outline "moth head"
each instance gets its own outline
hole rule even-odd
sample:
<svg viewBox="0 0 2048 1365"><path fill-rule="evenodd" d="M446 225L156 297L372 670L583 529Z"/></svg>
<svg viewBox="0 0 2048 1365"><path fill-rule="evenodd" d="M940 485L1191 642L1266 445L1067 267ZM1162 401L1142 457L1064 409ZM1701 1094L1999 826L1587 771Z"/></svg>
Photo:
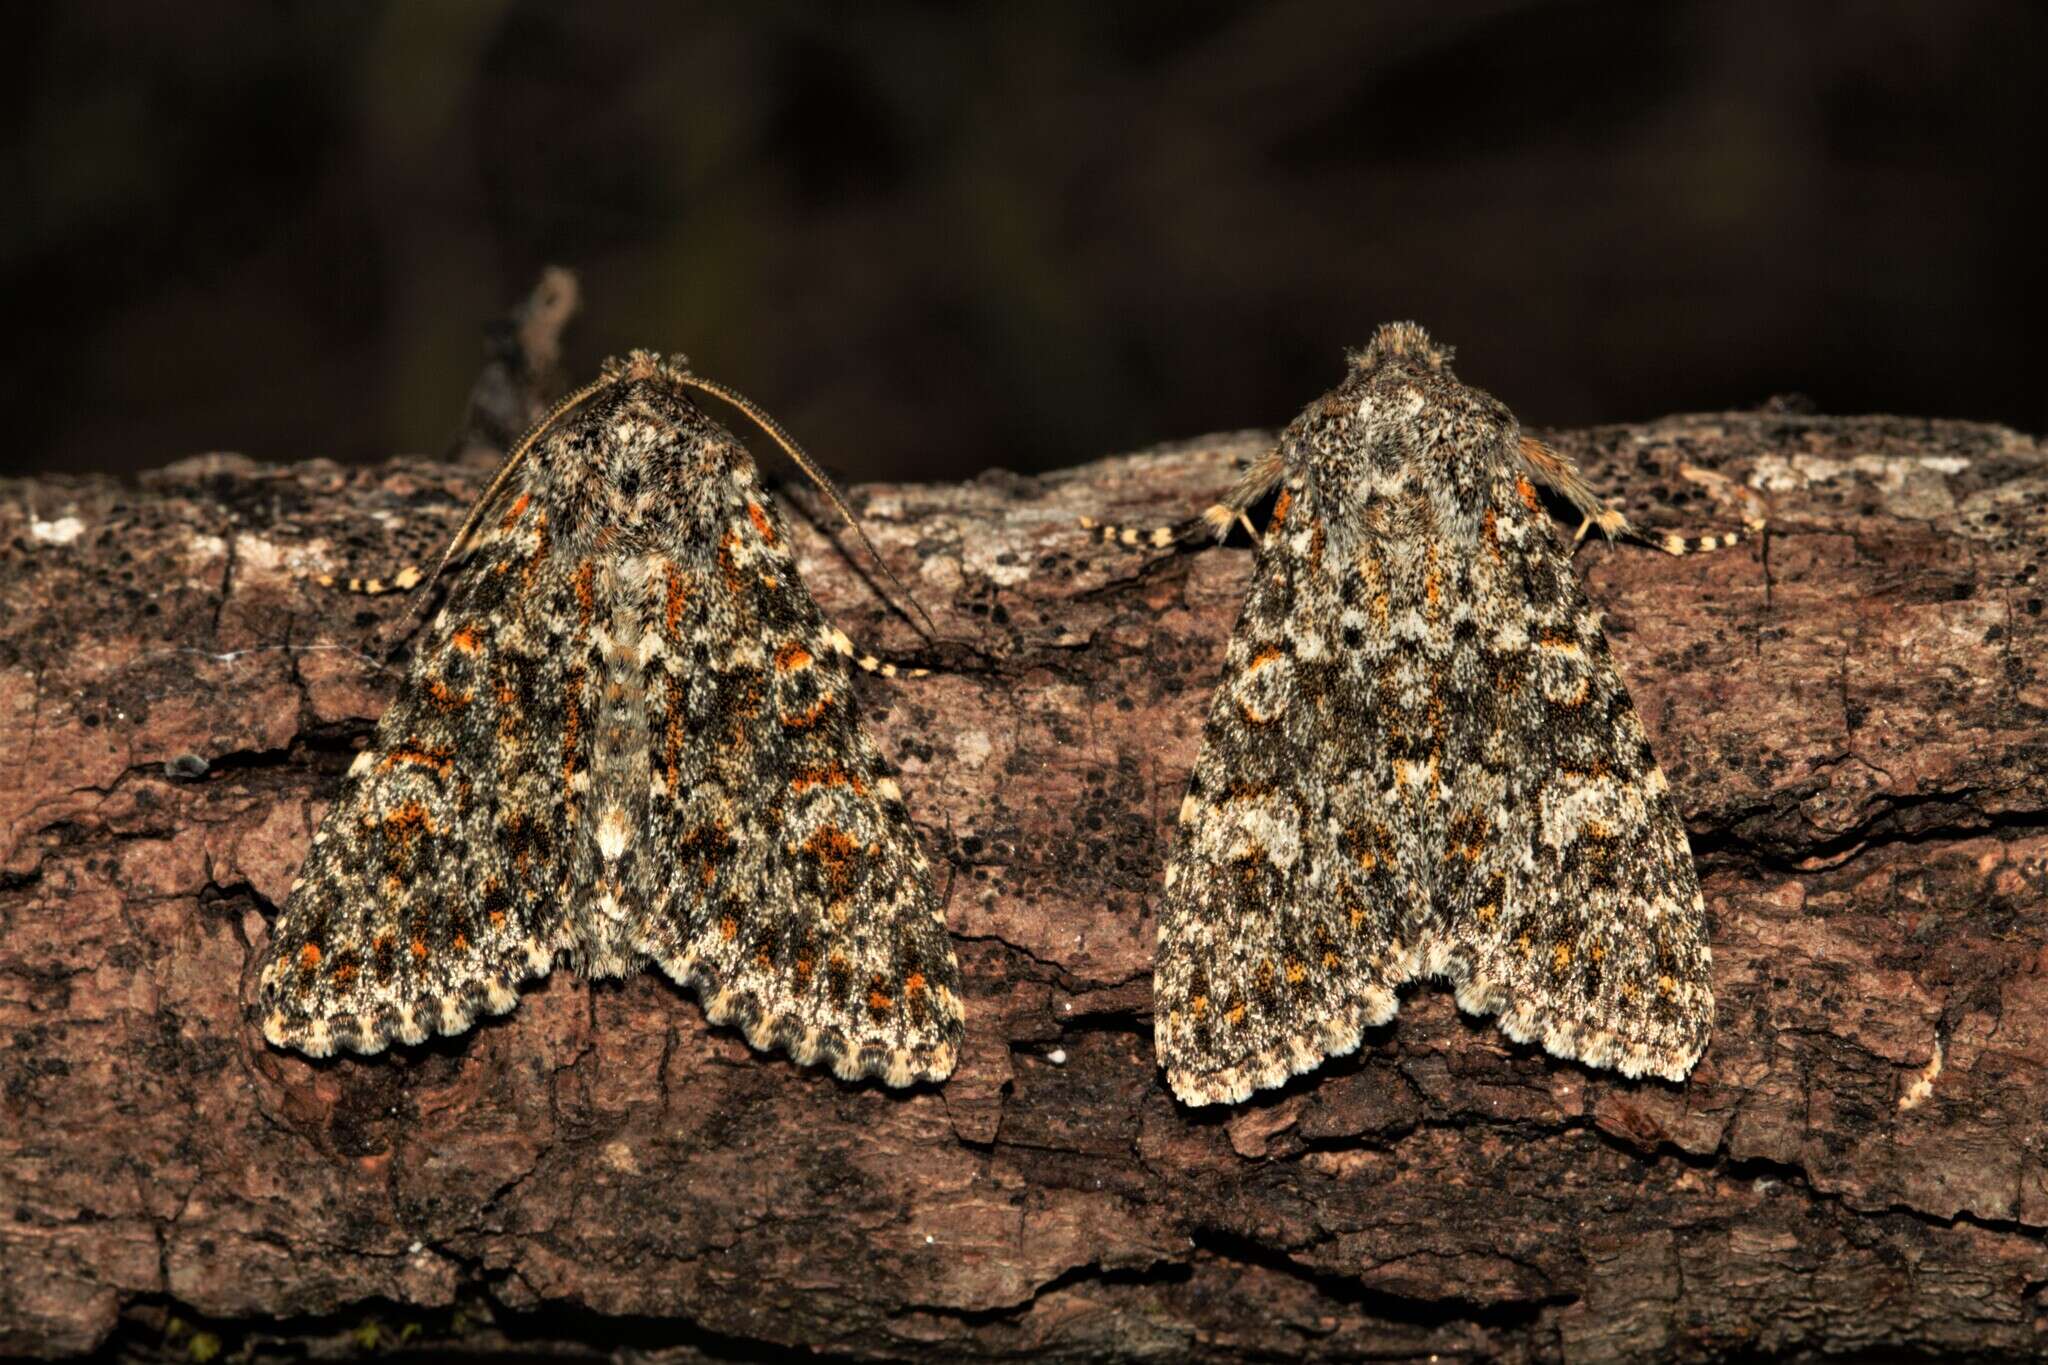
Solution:
<svg viewBox="0 0 2048 1365"><path fill-rule="evenodd" d="M679 352L665 354L643 349L635 349L622 358L612 356L601 363L601 374L603 382L616 383L660 378L670 382L682 382L692 374L688 357Z"/></svg>
<svg viewBox="0 0 2048 1365"><path fill-rule="evenodd" d="M1384 324L1379 327L1366 347L1350 355L1352 364L1362 370L1370 370L1390 363L1403 363L1450 378L1450 363L1454 354L1453 348L1435 343L1420 325L1411 321Z"/></svg>

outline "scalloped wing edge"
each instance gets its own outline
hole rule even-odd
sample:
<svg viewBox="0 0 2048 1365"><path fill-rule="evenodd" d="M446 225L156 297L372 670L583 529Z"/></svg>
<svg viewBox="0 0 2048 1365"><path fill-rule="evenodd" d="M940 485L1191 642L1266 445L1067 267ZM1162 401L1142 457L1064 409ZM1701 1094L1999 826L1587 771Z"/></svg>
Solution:
<svg viewBox="0 0 2048 1365"><path fill-rule="evenodd" d="M461 990L440 997L430 1008L421 1002L392 1004L378 1010L295 1017L271 1002L278 986L277 974L288 969L280 958L265 969L259 992L269 1006L259 1024L268 1043L320 1059L346 1051L368 1056L383 1052L394 1042L415 1045L435 1036L455 1036L470 1030L480 1018L508 1014L519 1002L521 988L551 971L557 950L533 944L494 977L480 977Z"/></svg>
<svg viewBox="0 0 2048 1365"><path fill-rule="evenodd" d="M933 988L934 1013L946 1021L939 1041L929 1047L884 1047L873 1044L857 1045L841 1031L803 1024L788 1012L765 1012L750 994L723 987L690 956L656 960L673 982L694 993L712 1024L736 1028L752 1048L765 1053L785 1052L799 1066L821 1066L848 1083L874 1078L893 1088L944 1081L956 1068L964 1025L960 1003L952 990L942 985ZM259 1022L266 1041L318 1059L346 1052L375 1056L395 1043L415 1046L434 1036L455 1036L470 1030L480 1017L505 1015L518 1005L521 987L551 971L556 951L534 948L513 971L476 983L477 990L442 996L433 1010L398 1004L381 1011L294 1018L273 1004Z"/></svg>
<svg viewBox="0 0 2048 1365"><path fill-rule="evenodd" d="M1171 1088L1181 1102L1191 1107L1244 1102L1258 1090L1275 1088L1332 1060L1358 1050L1366 1030L1393 1022L1399 1011L1398 988L1416 980L1444 980L1451 984L1459 1010L1479 1018L1495 1016L1498 1029L1513 1042L1540 1044L1550 1055L1597 1069L1614 1070L1630 1081L1646 1076L1673 1082L1683 1082L1705 1052L1711 1028L1688 1050L1677 1050L1648 1039L1631 1039L1515 997L1508 989L1487 979L1454 971L1448 942L1424 943L1419 956L1404 963L1405 972L1386 983L1367 986L1346 1010L1320 1021L1313 1029L1291 1034L1234 1066L1212 1071L1196 1071L1174 1065L1166 1058L1163 1034L1157 1048ZM1712 992L1691 981L1678 984L1678 1000L1688 1013L1712 1014ZM1711 966L1711 949L1702 944L1702 968Z"/></svg>
<svg viewBox="0 0 2048 1365"><path fill-rule="evenodd" d="M695 994L712 1024L736 1028L755 1051L787 1054L797 1065L825 1067L842 1081L857 1082L873 1078L894 1089L943 1081L955 1070L964 1029L961 1005L955 993L944 984L931 987L934 1017L940 1021L937 1041L927 1046L884 1046L876 1043L856 1044L843 1030L801 1022L792 1012L766 1010L752 993L723 985L694 955L684 953L654 959L674 983Z"/></svg>

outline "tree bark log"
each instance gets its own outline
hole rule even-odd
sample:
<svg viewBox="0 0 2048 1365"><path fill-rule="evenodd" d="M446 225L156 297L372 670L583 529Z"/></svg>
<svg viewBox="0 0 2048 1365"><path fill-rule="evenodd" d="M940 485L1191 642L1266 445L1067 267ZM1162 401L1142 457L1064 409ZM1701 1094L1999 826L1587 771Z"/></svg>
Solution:
<svg viewBox="0 0 2048 1365"><path fill-rule="evenodd" d="M1513 1045L1426 984L1360 1053L1228 1112L1177 1108L1152 1059L1149 969L1161 863L1251 558L1241 547L1177 553L1102 546L1076 525L1083 514L1151 526L1198 510L1270 436L1213 437L1048 475L859 490L868 531L939 623L939 643L922 642L816 519L794 518L805 576L833 620L925 678L861 681L864 715L928 838L966 978L969 1042L947 1085L893 1094L757 1055L654 973L595 985L562 971L467 1037L321 1064L269 1048L243 1015L255 955L338 779L399 678L378 651L411 602L322 584L431 560L484 476L477 462L267 468L229 455L188 460L130 485L62 477L7 484L0 499L0 1353L189 1356L285 1341L318 1354L369 1341L472 1350L637 1349L683 1359L797 1347L858 1357L1649 1359L1905 1352L2037 1355L2048 1349L2048 621L2048 452L2012 431L1970 424L1761 411L1559 434L1555 442L1654 525L1713 529L1762 496L1771 529L1732 550L1675 559L1625 544L1584 546L1577 560L1689 824L1714 922L1716 1034L1688 1084L1630 1083Z"/></svg>

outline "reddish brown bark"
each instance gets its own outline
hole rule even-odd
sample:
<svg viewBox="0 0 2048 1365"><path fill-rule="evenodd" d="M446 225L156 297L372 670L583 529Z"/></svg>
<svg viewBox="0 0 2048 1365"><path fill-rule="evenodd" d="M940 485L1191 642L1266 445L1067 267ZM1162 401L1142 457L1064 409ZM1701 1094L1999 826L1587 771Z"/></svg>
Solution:
<svg viewBox="0 0 2048 1365"><path fill-rule="evenodd" d="M1697 558L1591 544L1578 559L1691 827L1714 920L1718 1030L1689 1084L1627 1083L1516 1047L1427 987L1362 1052L1228 1114L1176 1108L1153 1064L1148 1026L1152 907L1165 847L1250 555L1106 551L1076 527L1083 513L1152 525L1202 505L1261 437L1204 440L1048 476L862 491L868 530L939 623L936 648L880 608L866 569L800 524L805 574L835 620L930 678L863 684L867 713L935 852L968 986L969 1045L945 1087L892 1095L757 1056L654 974L595 987L564 972L468 1038L321 1065L267 1048L241 1015L250 965L337 779L397 680L376 652L409 603L319 585L430 558L479 484L479 466L401 460L372 470L192 459L129 487L72 478L8 484L0 514L0 1352L190 1351L197 1330L228 1346L379 1330L457 1348L629 1344L684 1356L798 1345L844 1354L1137 1358L1471 1354L1594 1360L1853 1351L2036 1354L2048 1346L2048 621L2048 457L2032 440L1981 425L1764 413L1685 418L1559 437L1594 479L1696 526L1733 525L1745 487L1769 500L1768 538Z"/></svg>

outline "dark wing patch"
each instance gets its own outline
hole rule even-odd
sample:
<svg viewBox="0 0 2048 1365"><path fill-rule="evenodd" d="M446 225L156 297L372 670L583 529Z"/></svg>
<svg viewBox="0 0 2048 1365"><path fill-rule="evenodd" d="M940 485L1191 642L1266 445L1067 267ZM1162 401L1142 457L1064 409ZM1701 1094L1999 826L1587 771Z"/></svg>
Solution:
<svg viewBox="0 0 2048 1365"><path fill-rule="evenodd" d="M963 1032L957 967L919 837L898 789L857 720L845 637L827 626L799 576L776 513L744 468L732 481L729 529L707 553L678 545L648 584L660 635L646 683L647 726L655 750L647 838L677 852L676 876L648 890L650 910L636 942L678 982L696 989L713 1021L735 1025L757 1048L785 1051L802 1064L826 1064L845 1080L874 1076L893 1086L943 1078L953 1070Z"/></svg>

